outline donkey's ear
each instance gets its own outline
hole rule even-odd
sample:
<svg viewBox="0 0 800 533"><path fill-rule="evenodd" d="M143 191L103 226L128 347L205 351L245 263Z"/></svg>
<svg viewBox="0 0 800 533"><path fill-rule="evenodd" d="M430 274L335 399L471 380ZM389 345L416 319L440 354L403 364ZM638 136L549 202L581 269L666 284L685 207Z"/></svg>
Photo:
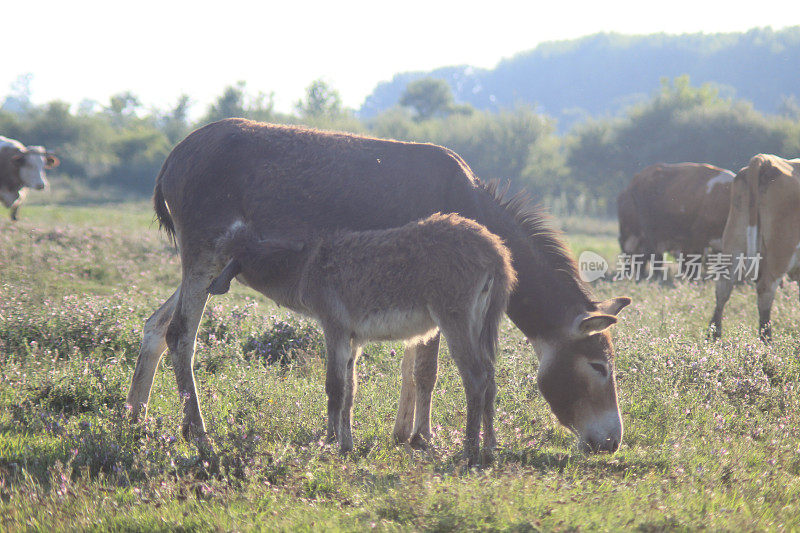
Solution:
<svg viewBox="0 0 800 533"><path fill-rule="evenodd" d="M617 322L617 318L615 316L606 314L590 314L581 318L577 325L577 335L581 337L587 337L601 332L608 328Z"/></svg>
<svg viewBox="0 0 800 533"><path fill-rule="evenodd" d="M600 313L611 315L618 315L618 313L632 302L631 298L627 297L616 297L596 303L597 309Z"/></svg>
<svg viewBox="0 0 800 533"><path fill-rule="evenodd" d="M276 251L288 251L299 252L303 250L305 246L305 242L285 239L273 238L267 238L258 242L271 252Z"/></svg>

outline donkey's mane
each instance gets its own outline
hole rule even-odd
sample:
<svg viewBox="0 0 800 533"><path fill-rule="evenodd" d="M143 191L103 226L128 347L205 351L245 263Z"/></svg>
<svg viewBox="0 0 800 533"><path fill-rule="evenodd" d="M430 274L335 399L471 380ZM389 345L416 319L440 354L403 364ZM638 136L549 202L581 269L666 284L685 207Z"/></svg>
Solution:
<svg viewBox="0 0 800 533"><path fill-rule="evenodd" d="M576 264L565 244L559 231L553 228L551 218L540 205L533 203L529 193L522 191L510 194L508 185L501 188L499 182L494 180L488 183L477 180L479 189L489 196L490 200L502 209L512 220L530 242L537 252L543 253L546 263L553 268L579 281L579 276ZM582 291L586 295L586 290L582 283L577 282Z"/></svg>

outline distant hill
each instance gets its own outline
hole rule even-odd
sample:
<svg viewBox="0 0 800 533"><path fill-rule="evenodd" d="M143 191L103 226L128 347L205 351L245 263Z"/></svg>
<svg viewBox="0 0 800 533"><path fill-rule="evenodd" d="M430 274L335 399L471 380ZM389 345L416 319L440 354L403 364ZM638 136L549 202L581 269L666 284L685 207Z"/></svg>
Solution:
<svg viewBox="0 0 800 533"><path fill-rule="evenodd" d="M496 110L522 104L536 105L539 111L557 118L561 130L589 115L594 116L617 113L626 106L646 98L659 88L661 79L688 74L693 85L711 82L719 86L723 95L750 100L758 110L767 113L777 113L786 98L800 99L800 25L777 31L768 28L754 29L744 33L668 35L658 34L639 36L603 33L574 40L545 43L500 62L494 69L482 69L465 66L444 67L428 72L410 72L397 74L391 81L380 83L366 99L360 111L361 118L369 118L395 105L409 82L427 76L443 79L451 85L457 102L470 104L479 109Z"/></svg>

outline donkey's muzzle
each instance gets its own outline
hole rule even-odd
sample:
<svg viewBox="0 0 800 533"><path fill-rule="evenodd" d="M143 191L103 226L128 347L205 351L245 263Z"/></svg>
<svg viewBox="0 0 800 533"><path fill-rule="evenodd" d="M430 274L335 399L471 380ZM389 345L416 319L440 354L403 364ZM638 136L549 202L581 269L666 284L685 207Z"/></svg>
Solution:
<svg viewBox="0 0 800 533"><path fill-rule="evenodd" d="M613 437L602 440L596 440L589 438L581 444L584 452L593 453L613 453L617 451L619 447L619 440Z"/></svg>

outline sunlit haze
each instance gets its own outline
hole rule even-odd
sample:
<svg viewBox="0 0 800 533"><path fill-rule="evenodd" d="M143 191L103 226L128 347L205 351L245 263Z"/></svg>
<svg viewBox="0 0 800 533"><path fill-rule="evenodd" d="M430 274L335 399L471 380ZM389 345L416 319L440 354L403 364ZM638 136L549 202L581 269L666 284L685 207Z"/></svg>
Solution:
<svg viewBox="0 0 800 533"><path fill-rule="evenodd" d="M540 43L611 31L629 34L745 31L751 28L767 26L777 29L800 23L800 3L766 0L757 5L681 0L666 3L610 1L523 2L503 0L480 2L438 2L414 0L388 3L369 1L331 2L247 2L235 0L215 4L144 0L132 3L40 0L34 5L15 3L20 8L5 8L3 36L5 52L0 71L0 101L21 74L32 73L32 100L38 104L57 99L75 104L87 98L106 104L110 95L131 90L145 106L170 107L183 92L191 97L193 114L201 113L227 86L245 80L249 93L274 92L277 111L291 111L311 81L320 77L340 93L345 106L357 109L379 81L389 80L395 73L464 64L491 68L502 59L533 48Z"/></svg>

